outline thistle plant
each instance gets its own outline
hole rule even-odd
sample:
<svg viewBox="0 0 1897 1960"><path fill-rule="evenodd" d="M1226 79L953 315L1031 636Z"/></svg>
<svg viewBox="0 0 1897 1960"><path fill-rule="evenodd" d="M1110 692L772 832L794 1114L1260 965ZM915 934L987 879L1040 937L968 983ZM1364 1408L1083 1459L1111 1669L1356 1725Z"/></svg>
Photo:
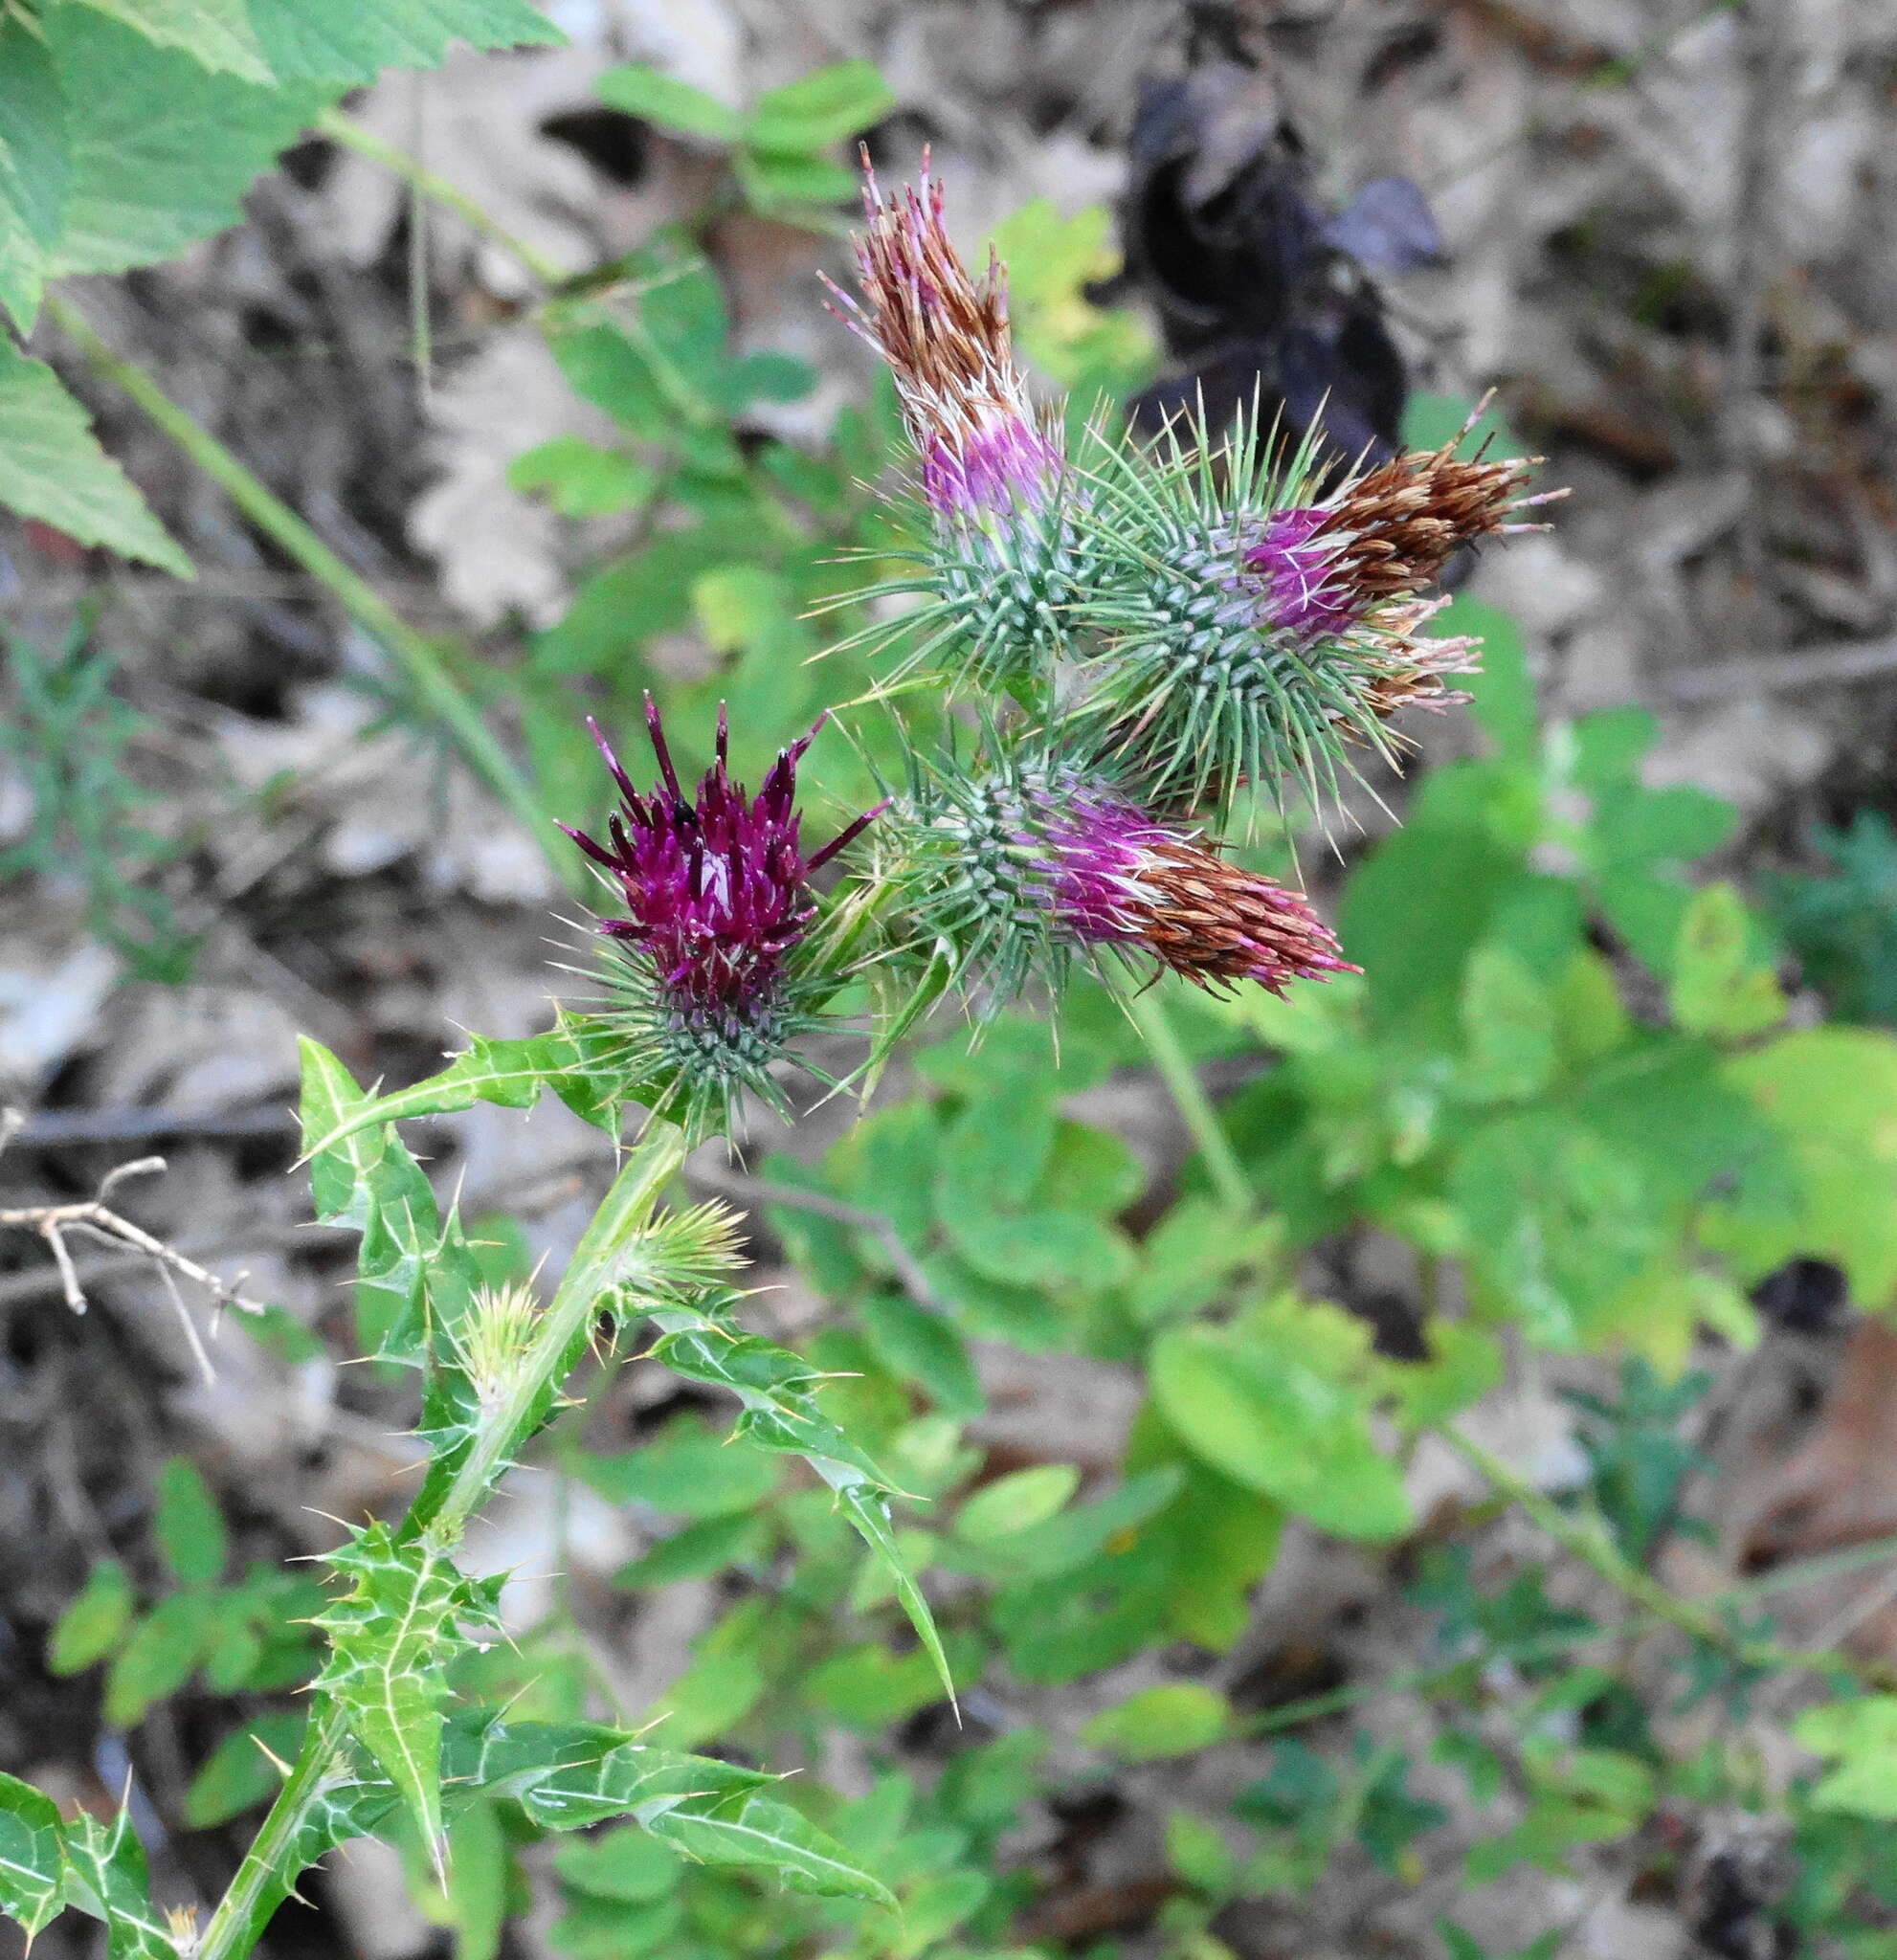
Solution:
<svg viewBox="0 0 1897 1960"><path fill-rule="evenodd" d="M1171 972L1205 990L1283 990L1355 969L1307 900L1227 855L1241 802L1331 789L1364 756L1398 754L1397 709L1452 702L1445 679L1474 663L1473 641L1431 636L1432 585L1455 551L1522 526L1527 463L1459 458L1454 444L1360 472L1253 427L1179 426L1149 447L1037 404L1012 352L1003 267L970 276L948 238L941 189L925 170L917 187L888 200L869 177L858 294L836 301L893 372L914 465L889 501L904 544L892 576L858 585L845 603L883 602L882 695L923 690L954 708L955 739L909 746L893 793L806 848L797 769L825 719L779 752L754 794L732 777L722 709L706 771L688 790L649 697L643 714L655 772L636 772L594 726L614 806L599 828L563 827L604 883L593 997L529 1040L480 1039L429 1080L386 1096L362 1090L325 1050L305 1044L303 1140L319 1218L361 1234L357 1299L372 1359L418 1370L426 1470L407 1507L350 1525L325 1561L333 1595L314 1622L327 1642L300 1745L232 1884L203 1925L155 1909L130 1815L65 1822L38 1792L0 1776L0 1905L33 1933L67 1904L106 1922L112 1954L242 1960L308 1865L398 1815L440 1873L461 1811L503 1799L542 1832L625 1816L696 1860L766 1866L793 1887L887 1902L885 1887L775 1795L769 1773L672 1750L621 1721L540 1724L455 1698L456 1670L496 1625L499 1585L459 1566L465 1526L552 1416L585 1354L644 1332L651 1359L734 1400L736 1435L804 1460L876 1561L946 1696L955 1691L928 1602L904 1562L889 1509L898 1485L832 1414L818 1371L746 1325L737 1221L716 1208L662 1209L693 1147L740 1135L750 1103L790 1110L784 1083L816 1034L860 981L887 1010L874 1055L948 987L980 1018L1038 989L1053 1005L1078 965L1142 984ZM618 1171L555 1286L495 1282L395 1129L400 1121L488 1102L524 1110L548 1090L614 1140Z"/></svg>

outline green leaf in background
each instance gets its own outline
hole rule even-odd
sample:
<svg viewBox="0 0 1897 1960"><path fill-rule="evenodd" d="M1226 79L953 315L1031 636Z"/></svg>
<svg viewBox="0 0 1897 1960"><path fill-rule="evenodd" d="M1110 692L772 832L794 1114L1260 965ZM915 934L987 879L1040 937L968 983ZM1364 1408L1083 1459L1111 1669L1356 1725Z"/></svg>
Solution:
<svg viewBox="0 0 1897 1960"><path fill-rule="evenodd" d="M739 152L733 166L746 198L755 208L769 212L785 207L837 205L852 196L859 183L854 173L826 158L795 152L754 151L748 148Z"/></svg>
<svg viewBox="0 0 1897 1960"><path fill-rule="evenodd" d="M109 1725L125 1728L139 1723L152 1704L175 1693L191 1675L219 1631L218 1606L211 1594L181 1591L160 1601L114 1649L106 1676L103 1714Z"/></svg>
<svg viewBox="0 0 1897 1960"><path fill-rule="evenodd" d="M274 1795L282 1778L276 1762L288 1763L295 1759L307 1717L300 1710L274 1712L257 1717L224 1737L200 1768L185 1795L184 1821L192 1829L211 1829L244 1813Z"/></svg>
<svg viewBox="0 0 1897 1960"><path fill-rule="evenodd" d="M113 18L155 44L183 51L203 67L237 76L246 80L269 85L275 78L260 48L245 0L78 0Z"/></svg>
<svg viewBox="0 0 1897 1960"><path fill-rule="evenodd" d="M506 468L507 485L523 493L544 492L550 506L562 517L581 520L640 509L649 502L658 487L658 477L653 469L619 451L602 447L574 434L566 434L518 455Z"/></svg>
<svg viewBox="0 0 1897 1960"><path fill-rule="evenodd" d="M65 391L52 368L20 353L8 340L0 337L0 505L48 524L85 545L104 546L184 578L194 576L190 563L155 519L118 464L100 447L83 408Z"/></svg>
<svg viewBox="0 0 1897 1960"><path fill-rule="evenodd" d="M553 1866L566 1882L594 1897L631 1904L645 1904L663 1896L675 1886L684 1867L680 1855L640 1828L629 1824L595 1837L563 1843L554 1851Z"/></svg>
<svg viewBox="0 0 1897 1960"><path fill-rule="evenodd" d="M350 0L348 5L311 5L308 0L248 0L250 20L268 64L279 81L320 80L335 85L368 85L386 68L434 68L456 41L481 50L561 43L564 37L550 19L528 0Z"/></svg>
<svg viewBox="0 0 1897 1960"><path fill-rule="evenodd" d="M114 1650L134 1609L134 1595L124 1569L117 1560L105 1559L93 1566L82 1588L56 1620L48 1640L47 1664L54 1674L63 1676L78 1673L104 1658Z"/></svg>
<svg viewBox="0 0 1897 1960"><path fill-rule="evenodd" d="M1775 1215L1728 1212L1709 1222L1707 1236L1743 1259L1750 1274L1760 1274L1788 1258L1803 1255L1832 1258L1846 1270L1853 1297L1867 1308L1882 1309L1897 1291L1897 1040L1880 1031L1827 1026L1793 1031L1725 1063L1725 1080L1747 1096L1788 1145L1797 1190L1796 1202Z"/></svg>
<svg viewBox="0 0 1897 1960"><path fill-rule="evenodd" d="M702 1520L752 1512L769 1498L780 1479L780 1466L770 1453L719 1434L703 1418L685 1415L667 1422L652 1441L632 1452L606 1456L590 1452L576 1458L575 1467L588 1484L614 1504L640 1503L656 1511Z"/></svg>
<svg viewBox="0 0 1897 1960"><path fill-rule="evenodd" d="M0 1910L22 1927L28 1942L59 1912L62 1904L63 1865L58 1812L52 1801L32 1786L0 1771Z"/></svg>
<svg viewBox="0 0 1897 1960"><path fill-rule="evenodd" d="M71 165L62 234L47 269L60 275L115 272L167 258L239 221L239 200L257 176L305 128L330 93L317 83L261 86L206 69L186 54L154 46L118 22L82 6L61 5L44 16L44 32L66 100Z"/></svg>
<svg viewBox="0 0 1897 1960"><path fill-rule="evenodd" d="M1481 668L1459 680L1471 697L1470 711L1504 761L1515 766L1531 767L1538 757L1540 739L1534 686L1529 675L1519 631L1511 615L1485 601L1459 592L1445 611L1433 616L1425 630L1433 636L1473 635L1482 641Z"/></svg>
<svg viewBox="0 0 1897 1960"><path fill-rule="evenodd" d="M207 1585L220 1577L228 1552L223 1518L200 1473L186 1458L172 1456L161 1466L156 1479L153 1528L160 1554L171 1574L182 1583Z"/></svg>
<svg viewBox="0 0 1897 1960"><path fill-rule="evenodd" d="M63 1827L69 1902L106 1925L108 1960L178 1960L161 1914L151 1902L146 1859L125 1810L121 1809L107 1825L84 1813Z"/></svg>
<svg viewBox="0 0 1897 1960"><path fill-rule="evenodd" d="M694 86L642 63L631 63L597 76L593 85L598 99L611 107L658 126L722 145L735 144L744 130L743 115Z"/></svg>
<svg viewBox="0 0 1897 1960"><path fill-rule="evenodd" d="M1132 1762L1145 1762L1192 1753L1214 1744L1225 1733L1232 1713L1223 1695L1196 1682L1173 1682L1151 1687L1098 1713L1081 1727L1079 1739L1088 1747L1105 1750Z"/></svg>
<svg viewBox="0 0 1897 1960"><path fill-rule="evenodd" d="M822 68L762 94L745 124L745 140L748 149L789 154L815 151L867 130L895 105L895 95L871 62L854 58Z"/></svg>
<svg viewBox="0 0 1897 1960"><path fill-rule="evenodd" d="M1396 1536L1413 1522L1400 1476L1371 1439L1369 1395L1352 1378L1351 1345L1364 1339L1364 1329L1337 1310L1295 1301L1230 1329L1193 1325L1161 1332L1151 1351L1150 1375L1158 1406L1175 1434L1216 1469L1341 1537L1374 1540Z"/></svg>
<svg viewBox="0 0 1897 1960"><path fill-rule="evenodd" d="M1086 289L1120 271L1123 260L1115 237L1115 219L1105 205L1093 205L1063 218L1047 198L1033 199L995 227L992 243L1009 267L1010 298L1019 345L1027 358L1073 394L1073 411L1089 414L1101 394L1119 398L1144 384L1157 369L1160 352L1143 317L1128 309L1100 307L1086 297Z"/></svg>
<svg viewBox="0 0 1897 1960"><path fill-rule="evenodd" d="M22 333L31 331L40 300L46 256L56 243L61 228L69 171L65 101L50 56L42 41L32 33L0 33L0 98L7 105L7 120L0 133L0 300Z"/></svg>
<svg viewBox="0 0 1897 1960"><path fill-rule="evenodd" d="M1507 946L1486 941L1473 948L1464 970L1459 1005L1467 1054L1457 1082L1462 1090L1485 1101L1521 1101L1545 1088L1557 1061L1552 996Z"/></svg>
<svg viewBox="0 0 1897 1960"><path fill-rule="evenodd" d="M958 1538L977 1544L999 1538L1040 1525L1062 1509L1078 1490L1081 1479L1077 1466L1051 1462L1008 1474L981 1487L960 1505L953 1527Z"/></svg>
<svg viewBox="0 0 1897 1960"><path fill-rule="evenodd" d="M1883 1822L1897 1821L1897 1696L1882 1695L1854 1698L1808 1708L1792 1722L1792 1736L1800 1747L1819 1756L1836 1759L1812 1792L1812 1802L1820 1809L1843 1812Z"/></svg>

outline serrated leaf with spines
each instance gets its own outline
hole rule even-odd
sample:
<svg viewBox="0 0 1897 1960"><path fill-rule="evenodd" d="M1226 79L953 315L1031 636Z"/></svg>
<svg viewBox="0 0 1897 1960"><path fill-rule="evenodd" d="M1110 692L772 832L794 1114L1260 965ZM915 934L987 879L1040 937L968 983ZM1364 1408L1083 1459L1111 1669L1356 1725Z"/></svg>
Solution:
<svg viewBox="0 0 1897 1960"><path fill-rule="evenodd" d="M21 1926L29 1942L59 1912L63 1904L64 1867L60 1821L56 1806L41 1792L9 1774L0 1771L0 1910Z"/></svg>
<svg viewBox="0 0 1897 1960"><path fill-rule="evenodd" d="M359 1529L326 1562L349 1583L349 1591L317 1618L331 1646L328 1659L314 1685L340 1709L351 1735L399 1791L437 1864L441 1854L440 1759L447 1666L470 1645L461 1622L492 1623L494 1581L485 1585L465 1580L443 1550L420 1536L398 1543L388 1526L378 1522Z"/></svg>
<svg viewBox="0 0 1897 1960"><path fill-rule="evenodd" d="M866 1454L822 1412L809 1387L821 1377L794 1355L735 1327L703 1304L692 1309L660 1311L650 1316L661 1332L652 1353L677 1373L731 1392L744 1406L737 1432L760 1447L804 1458L837 1495L839 1507L885 1569L904 1612L928 1654L949 1701L955 1701L955 1685L931 1611L897 1546L887 1505L894 1487Z"/></svg>
<svg viewBox="0 0 1897 1960"><path fill-rule="evenodd" d="M63 1827L62 1838L66 1860L66 1895L69 1903L106 1925L108 1960L177 1960L177 1949L159 1911L151 1903L145 1853L133 1830L127 1810L121 1808L107 1823L84 1814Z"/></svg>

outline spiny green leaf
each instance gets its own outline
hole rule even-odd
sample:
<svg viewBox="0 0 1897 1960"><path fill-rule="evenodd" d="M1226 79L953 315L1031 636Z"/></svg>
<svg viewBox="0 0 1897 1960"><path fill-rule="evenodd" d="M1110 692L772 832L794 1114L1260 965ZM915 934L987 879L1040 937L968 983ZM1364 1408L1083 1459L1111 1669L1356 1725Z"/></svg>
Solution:
<svg viewBox="0 0 1897 1960"><path fill-rule="evenodd" d="M742 1792L719 1801L703 1803L682 1798L655 1798L637 1805L633 1814L646 1829L691 1860L709 1864L770 1869L790 1889L810 1894L863 1899L893 1906L895 1897L880 1881L854 1863L838 1845L790 1807L765 1796Z"/></svg>
<svg viewBox="0 0 1897 1960"><path fill-rule="evenodd" d="M10 1774L0 1773L0 1910L22 1926L28 1942L61 1910L64 1865L57 1808L43 1793Z"/></svg>
<svg viewBox="0 0 1897 1960"><path fill-rule="evenodd" d="M616 1126L607 1113L634 1091L610 1059L609 1045L585 1018L569 1016L547 1034L524 1039L492 1040L474 1035L469 1048L435 1075L408 1088L381 1096L362 1094L333 1058L309 1041L303 1044L305 1073L304 1156L313 1159L330 1153L374 1126L422 1116L457 1112L485 1102L515 1109L530 1109L549 1087L581 1116L609 1131ZM314 1056L319 1077L313 1091L309 1070Z"/></svg>
<svg viewBox="0 0 1897 1960"><path fill-rule="evenodd" d="M84 410L63 389L52 368L20 353L8 340L0 337L0 505L48 524L85 545L102 546L187 579L194 576L190 563L156 520L118 465L99 445Z"/></svg>
<svg viewBox="0 0 1897 1960"><path fill-rule="evenodd" d="M121 1809L108 1824L84 1814L63 1827L69 1902L106 1925L108 1960L178 1960L160 1913L151 1903L145 1854L131 1827L127 1811Z"/></svg>
<svg viewBox="0 0 1897 1960"><path fill-rule="evenodd" d="M427 1845L438 1848L441 1833L440 1753L447 1665L468 1643L458 1622L490 1616L485 1605L445 1554L417 1538L398 1545L379 1521L355 1532L327 1561L349 1584L349 1592L318 1618L330 1642L331 1654L315 1685L340 1707L351 1733L402 1794Z"/></svg>

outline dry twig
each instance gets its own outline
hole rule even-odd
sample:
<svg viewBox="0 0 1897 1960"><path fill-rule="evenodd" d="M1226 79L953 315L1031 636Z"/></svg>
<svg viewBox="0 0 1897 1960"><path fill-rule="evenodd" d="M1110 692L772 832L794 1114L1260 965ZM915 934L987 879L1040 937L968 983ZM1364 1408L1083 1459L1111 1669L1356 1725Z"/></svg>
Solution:
<svg viewBox="0 0 1897 1960"><path fill-rule="evenodd" d="M215 1374L176 1281L180 1275L204 1290L217 1303L258 1314L265 1309L240 1292L246 1274L228 1283L188 1256L141 1228L104 1202L116 1185L129 1178L164 1170L166 1159L152 1155L120 1165L104 1174L93 1198L0 1209L0 1228L33 1232L46 1242L58 1271L66 1303L77 1315L86 1313L88 1302L68 1243L69 1236L85 1236L143 1257L155 1267L181 1320L193 1354L207 1381ZM0 1108L0 1152L25 1126L25 1117L18 1109Z"/></svg>

